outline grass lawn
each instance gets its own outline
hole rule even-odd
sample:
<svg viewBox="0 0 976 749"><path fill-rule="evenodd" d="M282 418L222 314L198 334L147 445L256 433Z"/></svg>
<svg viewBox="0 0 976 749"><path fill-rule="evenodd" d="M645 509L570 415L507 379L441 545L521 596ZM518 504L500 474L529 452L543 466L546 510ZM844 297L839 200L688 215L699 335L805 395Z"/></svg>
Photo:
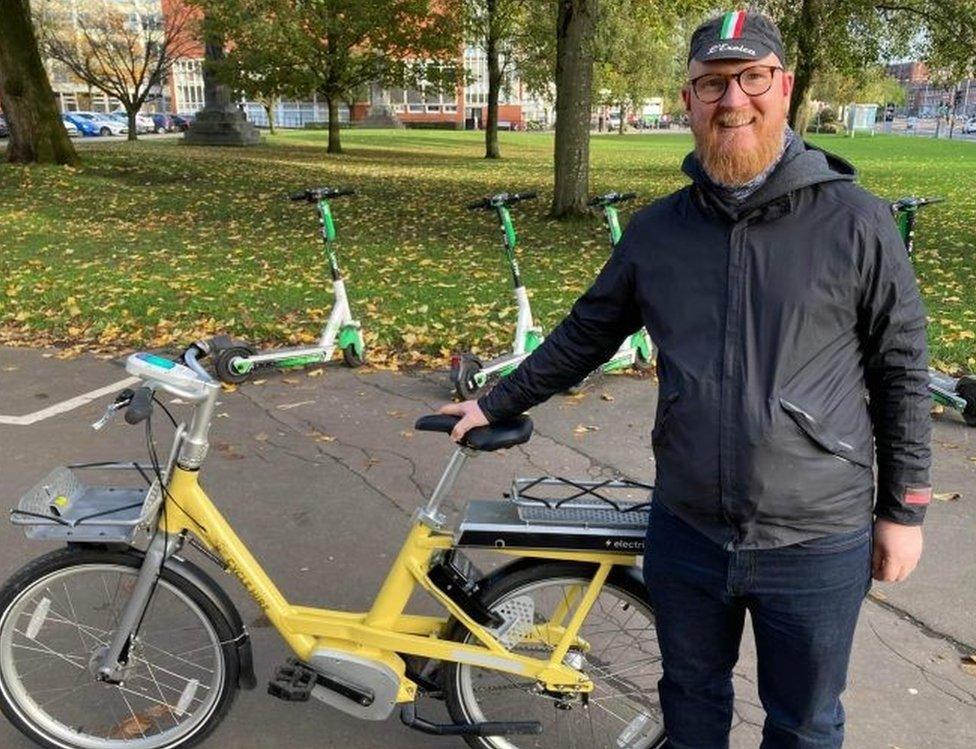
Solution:
<svg viewBox="0 0 976 749"><path fill-rule="evenodd" d="M482 160L482 134L439 131L350 131L342 133L346 153L336 158L325 154L325 133L303 131L280 134L259 147L241 150L188 147L174 140L96 145L83 149L83 169L0 167L0 342L28 344L55 343L76 350L116 351L134 347L172 347L198 336L224 331L254 342L281 344L314 341L329 311L331 288L313 208L284 199L289 190L324 184L354 187L360 196L334 201L340 263L347 275L353 313L362 320L374 362L444 364L451 351L465 348L492 354L509 346L515 315L509 280L492 215L464 210L465 202L493 191L536 189L542 198L513 209L520 240L520 262L537 317L547 329L556 323L595 275L609 252L600 219L562 223L545 218L551 191L552 136L545 134L501 134L502 162ZM946 196L948 203L928 209L919 223L916 266L929 310L933 358L944 368L976 370L976 143L883 136L850 140L825 135L812 140L856 163L864 186L890 199L907 194ZM593 136L591 155L591 191L634 190L644 203L685 184L679 163L692 144L688 135Z"/></svg>

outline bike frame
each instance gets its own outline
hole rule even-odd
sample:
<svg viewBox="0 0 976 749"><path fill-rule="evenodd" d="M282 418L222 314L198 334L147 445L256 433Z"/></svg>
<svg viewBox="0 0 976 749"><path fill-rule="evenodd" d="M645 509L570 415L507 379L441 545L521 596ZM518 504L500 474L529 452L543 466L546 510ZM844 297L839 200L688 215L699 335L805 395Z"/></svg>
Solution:
<svg viewBox="0 0 976 749"><path fill-rule="evenodd" d="M626 553L537 549L495 549L499 554L590 563L596 566L592 579L585 585L575 586L547 623L534 627L526 638L554 648L548 659L533 658L509 652L492 631L474 621L462 608L432 583L428 575L433 556L454 547L452 533L444 530L439 505L452 489L463 463L474 451L458 447L426 506L417 512L406 539L368 612L350 612L296 605L288 602L199 484L199 470L208 449L206 436L220 389L215 386L197 403L190 429L179 428L175 437L158 526L111 644L101 658L98 671L105 680L119 678L123 657L149 601L158 572L167 557L175 553L190 533L236 576L297 656L305 661L318 649L347 652L388 666L399 678L397 702L413 701L418 687L406 674L402 654L485 667L537 680L548 690L563 693L581 693L593 690L593 683L583 673L562 662L571 647L587 650L588 645L577 633L615 565L635 565L636 556ZM471 632L479 644L468 644L446 639L449 618L406 614L407 604L417 587L427 592Z"/></svg>

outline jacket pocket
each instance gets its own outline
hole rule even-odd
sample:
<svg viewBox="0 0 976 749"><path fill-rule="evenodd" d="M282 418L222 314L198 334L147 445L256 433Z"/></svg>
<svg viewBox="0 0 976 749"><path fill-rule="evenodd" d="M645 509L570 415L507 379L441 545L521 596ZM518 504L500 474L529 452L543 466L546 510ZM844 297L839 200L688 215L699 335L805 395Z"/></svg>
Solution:
<svg viewBox="0 0 976 749"><path fill-rule="evenodd" d="M659 444L665 437L668 423L671 417L672 408L680 393L676 391L665 396L654 425L651 436L652 440L652 444Z"/></svg>
<svg viewBox="0 0 976 749"><path fill-rule="evenodd" d="M840 439L812 415L801 407L784 398L780 398L779 402L781 406L805 435L820 448L842 460L866 468L872 468L871 463L857 454L853 446Z"/></svg>

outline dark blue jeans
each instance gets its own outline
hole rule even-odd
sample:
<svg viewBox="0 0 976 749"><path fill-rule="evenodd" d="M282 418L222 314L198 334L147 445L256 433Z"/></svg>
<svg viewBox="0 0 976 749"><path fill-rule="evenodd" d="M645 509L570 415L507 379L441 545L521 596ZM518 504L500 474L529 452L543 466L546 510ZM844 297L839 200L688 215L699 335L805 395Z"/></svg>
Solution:
<svg viewBox="0 0 976 749"><path fill-rule="evenodd" d="M870 586L871 527L778 549L727 552L661 506L653 507L644 560L644 575L655 611L658 639L663 658L663 676L658 687L670 749L726 749L733 715L732 669L737 661L746 610L751 614L757 648L759 695L766 713L761 749L835 749L843 744L844 712L839 698L845 686L853 635L861 604Z"/></svg>

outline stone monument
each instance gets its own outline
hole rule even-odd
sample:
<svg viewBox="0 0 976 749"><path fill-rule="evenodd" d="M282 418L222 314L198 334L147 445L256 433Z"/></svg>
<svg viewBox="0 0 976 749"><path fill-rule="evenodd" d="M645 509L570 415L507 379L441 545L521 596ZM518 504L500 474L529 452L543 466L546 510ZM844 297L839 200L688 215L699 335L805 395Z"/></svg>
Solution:
<svg viewBox="0 0 976 749"><path fill-rule="evenodd" d="M239 146L255 145L260 143L260 133L254 125L247 121L244 113L233 104L229 87L220 81L209 63L222 61L225 56L222 40L210 38L205 45L205 61L203 70L205 106L199 111L184 136L184 141L189 144L198 145L216 145Z"/></svg>

